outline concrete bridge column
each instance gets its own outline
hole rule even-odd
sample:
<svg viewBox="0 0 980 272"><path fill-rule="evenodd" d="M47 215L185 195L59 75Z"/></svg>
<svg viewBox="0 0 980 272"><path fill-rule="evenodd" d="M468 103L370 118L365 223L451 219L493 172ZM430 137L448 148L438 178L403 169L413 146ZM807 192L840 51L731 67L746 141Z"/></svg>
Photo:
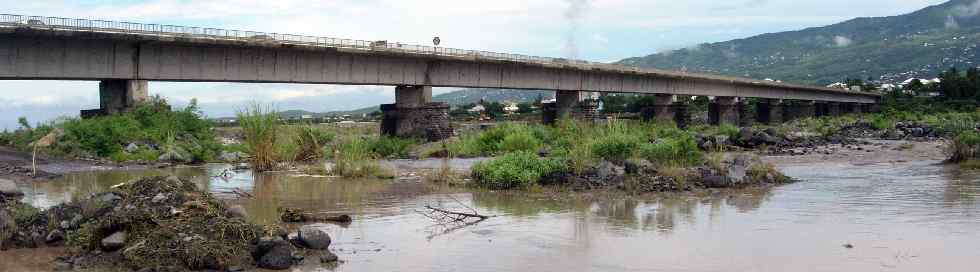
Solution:
<svg viewBox="0 0 980 272"><path fill-rule="evenodd" d="M738 126L744 127L748 127L752 126L755 118L752 113L753 113L753 107L746 98L738 98L735 106L736 106Z"/></svg>
<svg viewBox="0 0 980 272"><path fill-rule="evenodd" d="M653 115L654 119L660 122L671 122L675 120L676 115L673 106L675 102L676 96L669 94L656 94L654 100L653 111Z"/></svg>
<svg viewBox="0 0 980 272"><path fill-rule="evenodd" d="M558 119L569 118L573 118L581 100L581 92L577 91L564 91L560 90L556 92L556 116Z"/></svg>
<svg viewBox="0 0 980 272"><path fill-rule="evenodd" d="M383 114L380 134L390 136L412 138L423 138L429 141L437 141L453 136L453 130L449 121L449 104L439 102L432 103L431 86L396 86L396 100L394 104L381 104L381 110Z"/></svg>
<svg viewBox="0 0 980 272"><path fill-rule="evenodd" d="M737 97L715 97L714 101L711 102L713 107L716 109L709 117L711 125L718 125L725 123L736 125L738 124L738 113L736 104L737 102Z"/></svg>
<svg viewBox="0 0 980 272"><path fill-rule="evenodd" d="M846 114L858 114L862 112L861 109L857 103L842 103L843 109Z"/></svg>
<svg viewBox="0 0 980 272"><path fill-rule="evenodd" d="M81 117L86 118L103 115L109 115L121 113L132 108L148 99L148 81L144 80L104 80L99 82L100 100L100 109L86 110L81 111Z"/></svg>
<svg viewBox="0 0 980 272"><path fill-rule="evenodd" d="M766 124L777 124L784 121L783 110L785 105L783 104L782 100L778 99L760 99L760 100L756 107L756 120L761 123Z"/></svg>
<svg viewBox="0 0 980 272"><path fill-rule="evenodd" d="M799 119L804 118L811 117L815 116L816 106L814 101L800 101L792 105L790 105L786 108L784 108L786 115L791 117L791 119Z"/></svg>
<svg viewBox="0 0 980 272"><path fill-rule="evenodd" d="M833 116L831 117L843 115L842 114L841 107L840 103L836 102L828 102L826 103L827 107L827 116Z"/></svg>

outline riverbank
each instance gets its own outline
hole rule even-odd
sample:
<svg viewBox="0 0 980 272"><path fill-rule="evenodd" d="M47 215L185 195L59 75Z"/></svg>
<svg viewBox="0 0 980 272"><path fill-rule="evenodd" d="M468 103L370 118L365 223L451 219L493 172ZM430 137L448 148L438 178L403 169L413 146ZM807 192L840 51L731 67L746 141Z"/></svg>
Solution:
<svg viewBox="0 0 980 272"><path fill-rule="evenodd" d="M961 272L964 264L950 261L973 253L967 241L976 241L977 218L967 211L975 210L980 187L969 173L948 172L944 166L934 166L943 159L939 143L915 142L913 148L900 148L906 141L885 142L876 152L891 153L838 163L840 159L870 153L853 149L837 151L842 155L833 157L823 154L761 157L802 182L780 186L634 195L611 191L495 191L452 186L411 179L383 180L304 177L287 173L243 174L228 181L209 177L228 166L215 165L211 168L183 168L172 173L193 180L198 187L213 192L235 188L250 193L252 198L223 195L246 208L251 222L276 222L278 207L298 208L314 213L354 215L354 222L349 225L317 224L335 240L331 247L344 263L324 266L312 257L292 268L299 271L346 270L393 270L414 271L439 270L437 266L416 260L439 259L440 266L449 263L474 271L499 271L502 263L474 257L489 254L518 264L502 268L530 267L544 272L580 267L617 267L631 269L655 265L697 270L731 267L748 269L756 260L790 270L801 263L836 271L860 271L887 265L895 271L915 271L930 265ZM67 174L73 182L40 181L31 201L68 194L84 194L141 176L141 170L111 175ZM428 204L462 208L456 200L493 219L458 231L445 231L414 211ZM49 249L22 249L0 252L0 259L29 268L25 255L36 260L38 270L49 270L55 260L39 260ZM442 168L439 160L393 162L405 171ZM625 249L681 253L641 257ZM771 256L791 257L794 262L773 263ZM549 266L537 258L523 258L548 252ZM893 262L896 254L915 257ZM700 252L696 260L685 256L694 251ZM763 248L739 246L765 243ZM927 252L919 248L943 245ZM930 157L918 157L918 153L930 152ZM793 240L792 246L777 241ZM731 246L718 249L719 242ZM937 232L952 235L936 237Z"/></svg>

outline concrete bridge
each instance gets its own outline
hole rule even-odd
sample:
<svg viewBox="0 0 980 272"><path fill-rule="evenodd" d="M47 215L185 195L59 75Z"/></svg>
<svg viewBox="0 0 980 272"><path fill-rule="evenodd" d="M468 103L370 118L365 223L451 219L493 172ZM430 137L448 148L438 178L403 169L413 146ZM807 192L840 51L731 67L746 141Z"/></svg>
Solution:
<svg viewBox="0 0 980 272"><path fill-rule="evenodd" d="M406 136L424 136L435 139L451 134L446 115L449 105L431 102L431 87L456 87L549 90L557 90L557 103L548 107L546 117L569 116L590 116L595 104L583 99L582 92L623 93L639 93L656 95L656 104L647 111L647 117L674 120L683 115L683 104L678 104L678 96L713 96L712 122L739 123L740 110L749 98L759 98L755 119L766 122L824 113L832 114L844 111L870 110L880 97L875 94L758 80L630 67L574 60L404 44L384 41L370 41L218 29L32 16L0 15L0 79L21 80L99 80L101 101L99 110L83 111L83 115L117 113L143 100L147 97L147 81L299 83L396 86L396 103L382 106L385 115L382 127L384 133Z"/></svg>

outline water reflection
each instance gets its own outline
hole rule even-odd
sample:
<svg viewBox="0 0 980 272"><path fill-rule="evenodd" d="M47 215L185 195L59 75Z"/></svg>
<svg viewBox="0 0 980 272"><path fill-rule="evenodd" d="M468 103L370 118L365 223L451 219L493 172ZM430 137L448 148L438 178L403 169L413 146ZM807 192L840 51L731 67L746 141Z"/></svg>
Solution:
<svg viewBox="0 0 980 272"><path fill-rule="evenodd" d="M193 180L198 186L246 207L251 220L260 223L276 223L278 207L300 208L311 212L354 214L355 220L350 226L320 225L334 236L334 249L346 262L336 267L322 267L316 262L305 263L300 270L401 271L626 271L811 270L834 271L920 271L925 270L966 271L979 265L980 210L980 172L956 170L929 162L870 165L860 167L823 164L783 167L786 173L806 181L779 187L715 193L698 196L683 194L646 199L623 196L589 200L543 197L449 187L412 181L347 180L276 173L239 172L227 179L213 177L228 167L223 165L165 170L119 171L70 174L64 180L34 184L26 201L42 207L83 196L144 175L173 174ZM428 203L453 208L472 207L485 214L499 215L482 223L447 233L415 211ZM238 200L234 189L247 192L255 197ZM840 245L849 242L857 246L850 251Z"/></svg>

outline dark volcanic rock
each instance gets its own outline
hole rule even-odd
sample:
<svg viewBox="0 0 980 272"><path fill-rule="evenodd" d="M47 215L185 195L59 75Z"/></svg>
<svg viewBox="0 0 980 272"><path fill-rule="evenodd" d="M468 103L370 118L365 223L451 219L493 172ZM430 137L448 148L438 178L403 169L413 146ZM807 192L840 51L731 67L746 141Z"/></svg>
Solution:
<svg viewBox="0 0 980 272"><path fill-rule="evenodd" d="M324 231L312 225L306 225L301 227L298 234L298 238L302 243L305 247L312 249L327 249L331 243L331 239L329 235Z"/></svg>

